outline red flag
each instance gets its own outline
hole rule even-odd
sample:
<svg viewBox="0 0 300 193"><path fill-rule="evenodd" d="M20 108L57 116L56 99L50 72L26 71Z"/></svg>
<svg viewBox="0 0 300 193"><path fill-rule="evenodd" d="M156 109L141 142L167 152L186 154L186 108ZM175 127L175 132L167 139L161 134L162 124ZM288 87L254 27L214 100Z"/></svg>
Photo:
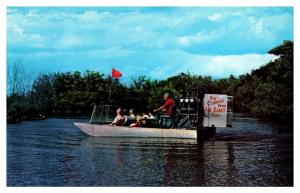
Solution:
<svg viewBox="0 0 300 193"><path fill-rule="evenodd" d="M112 69L112 78L118 78L122 76L122 73L113 68Z"/></svg>

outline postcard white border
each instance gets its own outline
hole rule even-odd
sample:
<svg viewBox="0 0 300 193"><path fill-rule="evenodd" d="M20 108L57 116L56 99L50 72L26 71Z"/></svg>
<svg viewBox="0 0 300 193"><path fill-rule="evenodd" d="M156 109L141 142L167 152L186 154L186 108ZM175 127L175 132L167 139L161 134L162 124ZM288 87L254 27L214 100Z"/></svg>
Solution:
<svg viewBox="0 0 300 193"><path fill-rule="evenodd" d="M230 192L242 192L246 193L261 192L299 192L299 169L298 165L299 161L299 137L299 133L298 129L300 129L299 118L299 100L295 100L299 98L299 87L297 87L300 82L299 69L299 56L300 50L299 46L300 24L300 0L199 0L195 1L191 0L111 0L102 1L104 0L0 0L0 36L1 40L0 53L0 66L1 64L0 76L1 92L0 90L1 104L0 112L1 118L0 137L0 151L1 155L0 164L1 169L0 182L0 192L7 192L37 193L44 192L67 192L78 193L87 192L91 193L96 192L132 192L146 192L148 193L168 191L183 192L183 191L194 192ZM205 187L169 188L145 188L131 187L127 188L113 187L110 188L106 187L85 187L81 188L75 187L52 188L50 187L24 188L6 187L6 7L10 6L31 6L35 7L46 6L72 7L91 6L211 6L215 7L248 6L266 6L270 7L283 6L289 6L294 7L294 58L294 86L295 90L294 95L294 114L295 119L294 132L294 187L288 188L277 187L265 188L252 188L238 187L234 188L224 187Z"/></svg>

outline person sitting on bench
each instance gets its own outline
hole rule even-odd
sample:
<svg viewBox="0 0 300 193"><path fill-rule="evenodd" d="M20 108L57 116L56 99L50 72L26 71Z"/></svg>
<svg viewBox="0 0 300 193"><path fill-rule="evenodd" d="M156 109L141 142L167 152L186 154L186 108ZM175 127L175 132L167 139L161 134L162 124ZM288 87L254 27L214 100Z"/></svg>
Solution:
<svg viewBox="0 0 300 193"><path fill-rule="evenodd" d="M124 122L125 117L124 119L122 108L118 108L116 112L116 116L112 123L109 125L116 126L121 126Z"/></svg>
<svg viewBox="0 0 300 193"><path fill-rule="evenodd" d="M129 115L127 116L125 116L125 120L124 125L127 126L128 126L133 123L136 122L136 116L134 110L135 109L130 109L129 111Z"/></svg>

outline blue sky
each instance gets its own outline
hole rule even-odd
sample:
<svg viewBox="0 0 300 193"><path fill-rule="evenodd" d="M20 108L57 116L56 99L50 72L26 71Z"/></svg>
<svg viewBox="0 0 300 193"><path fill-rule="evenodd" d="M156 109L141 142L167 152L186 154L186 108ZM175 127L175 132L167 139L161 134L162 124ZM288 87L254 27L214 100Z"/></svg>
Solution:
<svg viewBox="0 0 300 193"><path fill-rule="evenodd" d="M81 71L92 70L110 74L112 66L123 73L122 81L126 82L137 76L144 75L153 79L163 79L181 72L188 72L198 75L209 75L216 79L226 77L232 74L236 76L249 72L277 57L267 54L269 50L287 40L293 40L293 8L287 7L98 7L8 7L7 12L7 64L9 69L16 60L21 58L27 70L35 74L51 72Z"/></svg>

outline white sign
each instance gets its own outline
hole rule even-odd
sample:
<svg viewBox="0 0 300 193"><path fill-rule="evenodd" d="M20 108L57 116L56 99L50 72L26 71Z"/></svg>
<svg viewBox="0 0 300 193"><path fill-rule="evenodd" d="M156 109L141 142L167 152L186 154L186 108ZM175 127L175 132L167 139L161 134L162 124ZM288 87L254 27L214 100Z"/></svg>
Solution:
<svg viewBox="0 0 300 193"><path fill-rule="evenodd" d="M204 113L203 126L206 127L210 127L213 125L216 127L226 127L227 123L227 95L211 94L205 94L203 102L204 108Z"/></svg>

